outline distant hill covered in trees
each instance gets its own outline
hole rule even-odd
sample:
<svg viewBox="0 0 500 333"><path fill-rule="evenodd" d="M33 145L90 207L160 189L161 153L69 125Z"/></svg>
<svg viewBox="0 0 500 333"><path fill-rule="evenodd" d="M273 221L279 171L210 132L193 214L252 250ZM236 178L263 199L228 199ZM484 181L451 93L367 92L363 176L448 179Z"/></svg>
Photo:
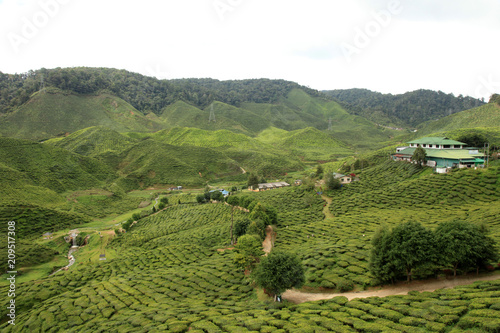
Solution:
<svg viewBox="0 0 500 333"><path fill-rule="evenodd" d="M123 70L104 68L95 68L79 67L71 68L41 69L20 74L5 74L0 72L0 113L8 113L29 100L30 96L35 92L52 87L81 94L87 94L108 93L121 98L143 113L152 112L159 115L162 109L175 102L181 100L201 108L205 107L214 101L218 101L238 107L242 102L267 103L275 103L288 94L291 90L299 88L314 97L325 96L318 91L305 87L293 82L282 80L258 79L220 81L215 79L188 79L162 80Z"/></svg>
<svg viewBox="0 0 500 333"><path fill-rule="evenodd" d="M347 89L345 90L334 90L322 91L327 95L347 104L347 108L351 110L354 114L362 116L377 123L384 125L390 125L403 127L408 126L414 127L421 123L426 121L439 119L452 114L483 105L484 101L470 97L460 95L456 97L452 94L446 94L441 91L432 91L423 89L396 95L390 94L384 94L364 89Z"/></svg>

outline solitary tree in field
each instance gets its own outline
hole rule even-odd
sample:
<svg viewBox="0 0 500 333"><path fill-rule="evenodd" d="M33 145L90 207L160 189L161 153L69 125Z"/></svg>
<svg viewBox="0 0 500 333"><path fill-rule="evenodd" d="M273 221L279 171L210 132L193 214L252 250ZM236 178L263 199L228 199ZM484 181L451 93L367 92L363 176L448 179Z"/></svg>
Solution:
<svg viewBox="0 0 500 333"><path fill-rule="evenodd" d="M299 258L294 254L281 251L272 251L267 257L263 257L252 273L253 279L258 286L264 288L269 293L275 296L279 295L288 289L293 288L299 288L305 283L305 277L304 268Z"/></svg>
<svg viewBox="0 0 500 333"><path fill-rule="evenodd" d="M425 163L427 155L425 149L419 146L419 147L416 148L411 158L411 160L416 162L421 168L424 163Z"/></svg>

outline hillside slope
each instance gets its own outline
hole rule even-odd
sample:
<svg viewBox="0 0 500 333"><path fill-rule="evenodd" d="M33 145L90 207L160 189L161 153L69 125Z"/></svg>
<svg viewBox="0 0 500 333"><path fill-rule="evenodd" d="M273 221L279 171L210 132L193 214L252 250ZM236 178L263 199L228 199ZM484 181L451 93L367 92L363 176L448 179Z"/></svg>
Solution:
<svg viewBox="0 0 500 333"><path fill-rule="evenodd" d="M289 149L285 150L279 149L269 144L264 143L254 138L227 130L208 131L196 128L183 128L177 127L168 130L164 130L151 134L128 133L129 136L137 138L150 138L160 143L187 148L191 147L212 149L227 157L238 164L245 171L252 172L269 177L275 177L289 171L301 170L303 166L297 156L291 155Z"/></svg>
<svg viewBox="0 0 500 333"><path fill-rule="evenodd" d="M74 132L81 129L93 126L103 126L118 131L151 131L159 129L163 126L156 121L149 119L126 102L114 96L107 94L97 95L79 95L49 88L46 92L35 93L28 101L12 112L1 116L0 129L1 134L11 137L38 140L45 139Z"/></svg>
<svg viewBox="0 0 500 333"><path fill-rule="evenodd" d="M488 103L488 104L475 108L457 113L435 121L429 121L420 125L418 131L420 135L442 131L447 131L468 128L482 127L483 128L500 128L500 105L493 103Z"/></svg>
<svg viewBox="0 0 500 333"><path fill-rule="evenodd" d="M384 94L364 89L346 89L344 90L338 90L322 91L326 94L348 104L354 109L354 113L365 117L377 123L390 126L403 127L409 126L414 127L425 121L442 118L448 115L482 105L485 103L475 98L460 96L456 97L452 94L446 94L440 91L438 92L422 89L402 94Z"/></svg>
<svg viewBox="0 0 500 333"><path fill-rule="evenodd" d="M54 193L60 193L67 190L86 189L103 186L116 177L114 171L108 166L96 160L69 152L66 150L41 143L35 143L31 141L0 137L0 169L2 173L1 182L6 194L0 200L5 201L19 201L34 200L37 196L39 201L58 201Z"/></svg>

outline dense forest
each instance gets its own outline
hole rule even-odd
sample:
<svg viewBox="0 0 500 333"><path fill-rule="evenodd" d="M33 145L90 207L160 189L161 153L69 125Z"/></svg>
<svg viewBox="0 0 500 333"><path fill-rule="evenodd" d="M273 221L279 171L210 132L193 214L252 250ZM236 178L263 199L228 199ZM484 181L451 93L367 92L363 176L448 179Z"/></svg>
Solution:
<svg viewBox="0 0 500 333"><path fill-rule="evenodd" d="M31 94L42 89L56 88L81 94L94 94L104 92L108 92L125 100L137 109L145 113L153 112L159 115L163 108L177 101L182 100L198 107L204 108L215 100L236 106L244 102L267 103L275 103L293 89L300 88L312 96L325 96L318 91L305 87L293 82L282 80L256 79L221 81L213 79L188 79L162 80L123 70L104 68L81 68L69 68L43 69L20 74L5 74L0 72L0 113L8 113L29 100Z"/></svg>
<svg viewBox="0 0 500 333"><path fill-rule="evenodd" d="M353 110L355 114L365 117L375 122L381 122L385 125L391 124L397 126L416 126L422 122L441 118L452 114L458 112L476 107L484 104L485 102L471 97L459 95L457 97L452 94L446 94L441 91L434 91L422 89L407 93L394 95L375 92L365 89L348 89L346 90L332 90L323 92L328 95L350 105L349 109Z"/></svg>

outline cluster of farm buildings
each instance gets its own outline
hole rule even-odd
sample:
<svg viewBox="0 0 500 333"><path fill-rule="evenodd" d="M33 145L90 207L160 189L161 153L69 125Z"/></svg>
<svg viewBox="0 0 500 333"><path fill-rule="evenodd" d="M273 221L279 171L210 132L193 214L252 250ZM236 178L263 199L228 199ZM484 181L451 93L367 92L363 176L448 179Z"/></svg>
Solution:
<svg viewBox="0 0 500 333"><path fill-rule="evenodd" d="M485 154L479 152L479 148L473 147L467 147L467 144L444 137L426 137L408 142L409 146L402 147L398 147L395 154L392 154L392 159L396 161L406 161L413 162L412 158L415 151L418 147L424 148L426 155L426 160L425 165L434 168L435 173L445 173L454 168L461 168L484 167L486 159Z"/></svg>

